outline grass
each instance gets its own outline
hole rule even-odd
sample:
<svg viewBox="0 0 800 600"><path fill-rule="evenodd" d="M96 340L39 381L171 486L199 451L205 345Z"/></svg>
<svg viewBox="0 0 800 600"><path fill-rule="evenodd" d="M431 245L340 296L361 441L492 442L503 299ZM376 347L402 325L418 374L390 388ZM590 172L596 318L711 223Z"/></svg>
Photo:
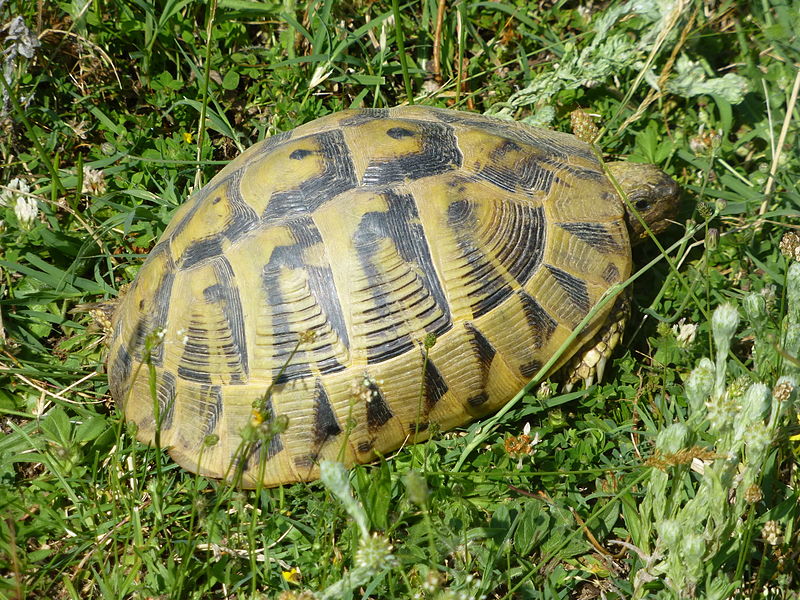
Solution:
<svg viewBox="0 0 800 600"><path fill-rule="evenodd" d="M800 587L796 393L800 336L800 272L789 235L800 224L800 163L798 117L800 3L794 0L675 2L672 11L631 14L627 3L501 2L446 2L439 26L439 2L363 2L82 0L71 2L0 2L0 43L4 65L0 148L0 360L0 596L13 599L166 598L403 598L797 598ZM597 116L602 153L663 165L687 190L680 222L660 240L665 252L648 242L638 255L634 320L603 384L569 394L530 391L503 414L399 452L393 457L328 481L253 492L239 491L182 471L164 455L135 442L108 396L99 335L81 305L112 297L130 280L178 205L251 142L339 109L413 102L496 114L569 131L569 114L578 107Z"/></svg>

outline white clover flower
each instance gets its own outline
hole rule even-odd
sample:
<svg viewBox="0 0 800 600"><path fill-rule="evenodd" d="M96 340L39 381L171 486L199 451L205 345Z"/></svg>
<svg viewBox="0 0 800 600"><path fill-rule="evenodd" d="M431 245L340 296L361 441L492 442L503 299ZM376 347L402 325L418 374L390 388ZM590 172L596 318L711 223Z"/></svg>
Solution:
<svg viewBox="0 0 800 600"><path fill-rule="evenodd" d="M5 189L0 190L0 207L4 206L8 206L16 204L16 199L19 197L30 193L30 188L26 181L20 178L13 178L5 187Z"/></svg>
<svg viewBox="0 0 800 600"><path fill-rule="evenodd" d="M770 520L765 523L761 531L762 537L767 544L774 546L781 544L783 540L783 533L780 524L774 520Z"/></svg>
<svg viewBox="0 0 800 600"><path fill-rule="evenodd" d="M672 330L676 337L678 345L683 348L687 348L694 342L698 325L696 324L686 322L685 318L681 318L677 324L673 325Z"/></svg>
<svg viewBox="0 0 800 600"><path fill-rule="evenodd" d="M29 228L38 215L38 203L36 199L31 197L19 196L17 199L14 209L16 215L21 225L26 228Z"/></svg>
<svg viewBox="0 0 800 600"><path fill-rule="evenodd" d="M83 176L82 193L97 196L104 194L106 190L106 184L104 172L101 170L97 170L87 166L83 166Z"/></svg>

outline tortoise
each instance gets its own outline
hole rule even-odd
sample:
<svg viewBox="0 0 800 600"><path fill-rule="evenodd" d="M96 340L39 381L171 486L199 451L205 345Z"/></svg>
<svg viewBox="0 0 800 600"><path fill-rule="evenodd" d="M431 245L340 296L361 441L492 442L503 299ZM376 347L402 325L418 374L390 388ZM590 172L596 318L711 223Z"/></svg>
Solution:
<svg viewBox="0 0 800 600"><path fill-rule="evenodd" d="M321 459L336 459L348 465L368 462L404 445L495 411L509 401L557 350L610 287L625 280L631 272L631 243L643 234L639 220L629 214L590 145L573 136L471 113L417 106L384 109L345 110L258 142L229 164L177 211L113 313L107 363L110 391L143 442L163 446L180 466L208 477L234 479L245 488L317 479ZM660 230L675 206L680 188L667 174L651 165L616 162L605 165L650 226ZM553 370L570 360L601 369L621 330L610 304L595 314Z"/></svg>

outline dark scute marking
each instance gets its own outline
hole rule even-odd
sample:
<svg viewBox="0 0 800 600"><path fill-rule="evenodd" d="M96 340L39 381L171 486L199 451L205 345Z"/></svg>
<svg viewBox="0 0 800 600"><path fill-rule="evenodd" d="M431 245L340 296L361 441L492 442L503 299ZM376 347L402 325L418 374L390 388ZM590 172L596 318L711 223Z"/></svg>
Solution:
<svg viewBox="0 0 800 600"><path fill-rule="evenodd" d="M363 215L353 239L357 254L369 284L375 291L374 321L379 322L383 325L370 332L367 347L369 364L385 361L409 350L415 345L409 335L394 335L399 309L396 301L380 291L392 289L384 268L374 262L375 249L382 239L389 238L404 262L411 266L425 293L433 302L429 308L415 313L415 305L405 305L400 313L407 312L426 322L426 330L439 336L449 330L452 326L447 299L435 270L430 250L413 197L388 190L384 193L387 199L388 210L384 212L370 212ZM437 309L442 313L433 320L425 312Z"/></svg>
<svg viewBox="0 0 800 600"><path fill-rule="evenodd" d="M394 416L388 406L379 388L369 377L365 376L362 384L369 388L369 399L366 403L367 422L369 431L374 431L380 428Z"/></svg>
<svg viewBox="0 0 800 600"><path fill-rule="evenodd" d="M455 135L451 127L444 124L425 122L415 122L422 140L421 152L372 160L365 170L362 179L362 186L382 186L439 174L461 166L463 158L459 149Z"/></svg>
<svg viewBox="0 0 800 600"><path fill-rule="evenodd" d="M125 345L120 345L112 362L109 371L109 381L112 394L119 407L122 407L122 403L125 399L126 390L128 389L128 380L131 374L133 358L127 350Z"/></svg>
<svg viewBox="0 0 800 600"><path fill-rule="evenodd" d="M485 243L475 239L474 233L478 225L474 216L457 202L455 207L451 204L448 216L453 219L458 215L461 219L459 223L452 222L451 228L463 258L471 268L466 275L469 281L479 284L470 294L475 300L471 307L475 318L490 312L513 293L514 287L496 263L500 264L511 277L521 286L525 285L541 264L546 244L546 219L543 207L516 202L505 202L499 209L507 214L501 219L502 227L497 230L489 253Z"/></svg>
<svg viewBox="0 0 800 600"><path fill-rule="evenodd" d="M318 379L316 383L315 398L314 444L319 447L329 439L340 434L342 430L339 425L330 403L328 396L322 382Z"/></svg>
<svg viewBox="0 0 800 600"><path fill-rule="evenodd" d="M304 264L301 251L295 254L298 264L292 268L305 268L309 278L309 285L313 295L324 312L331 327L343 344L349 347L349 338L344 315L335 287L333 273L330 266L315 266ZM310 218L293 221L289 226L300 247L305 248L322 243L321 235ZM322 364L318 365L322 373L334 372L344 368L337 363L335 364Z"/></svg>
<svg viewBox="0 0 800 600"><path fill-rule="evenodd" d="M492 362L496 354L496 350L483 334L471 323L468 322L464 324L466 330L471 334L470 345L478 360L484 374L488 374Z"/></svg>
<svg viewBox="0 0 800 600"><path fill-rule="evenodd" d="M491 160L498 160L505 156L509 152L519 151L523 149L519 144L511 140L505 140L490 151L489 156Z"/></svg>
<svg viewBox="0 0 800 600"><path fill-rule="evenodd" d="M304 149L299 149L293 151L289 156L289 158L295 160L299 160L304 158L314 153L312 150Z"/></svg>
<svg viewBox="0 0 800 600"><path fill-rule="evenodd" d="M404 128L400 127L394 127L387 130L387 135L394 139L403 139L401 138L417 135L414 131Z"/></svg>
<svg viewBox="0 0 800 600"><path fill-rule="evenodd" d="M242 468L247 471L253 466L258 466L262 458L262 454L264 439L258 439L252 446L246 449L246 455L242 457ZM280 434L276 433L269 439L264 460L268 461L284 449ZM263 410L266 422L271 422L275 416L273 405L270 398L266 403ZM236 462L239 463L239 457L236 457Z"/></svg>
<svg viewBox="0 0 800 600"><path fill-rule="evenodd" d="M488 399L488 394L485 392L481 392L468 398L467 399L467 403L471 406L476 407L480 406L485 403Z"/></svg>
<svg viewBox="0 0 800 600"><path fill-rule="evenodd" d="M527 321L531 330L532 340L530 344L534 349L538 349L542 347L552 335L557 327L557 323L541 306L535 299L521 289L517 294Z"/></svg>
<svg viewBox="0 0 800 600"><path fill-rule="evenodd" d="M164 245L163 250L167 259L163 269L161 278L153 294L151 306L149 314L144 316L147 320L147 325L148 333L162 329L166 327L175 275L175 266L170 256L168 248ZM151 351L151 360L153 365L158 366L162 365L164 349L164 344L157 344Z"/></svg>
<svg viewBox="0 0 800 600"><path fill-rule="evenodd" d="M491 119L476 113L470 113L462 111L429 107L428 112L442 122L453 124L458 124L479 129L493 132L491 126L496 123L502 126L504 122L498 119Z"/></svg>
<svg viewBox="0 0 800 600"><path fill-rule="evenodd" d="M215 303L219 302L224 304L223 314L225 315L231 334L232 344L224 346L223 350L232 368L230 372L236 372L237 363L246 377L249 371L243 308L241 302L233 271L229 262L224 258L214 263L214 272L219 283L211 287L216 290L212 293L216 296L212 301L206 295L206 301Z"/></svg>
<svg viewBox="0 0 800 600"><path fill-rule="evenodd" d="M459 229L463 227L475 227L476 221L471 203L465 199L460 199L452 202L448 205L447 214L447 221L449 226L455 229Z"/></svg>
<svg viewBox="0 0 800 600"><path fill-rule="evenodd" d="M302 456L297 456L293 458L293 462L298 469L310 469L314 464L314 457L310 455L304 455Z"/></svg>
<svg viewBox="0 0 800 600"><path fill-rule="evenodd" d="M207 404L208 408L205 412L206 423L203 429L203 438L214 433L218 425L219 419L223 411L222 395L220 386L214 386L208 387L204 386L201 391L201 398L212 401Z"/></svg>
<svg viewBox="0 0 800 600"><path fill-rule="evenodd" d="M527 205L515 204L515 208L513 236L508 242L502 253L498 253L498 258L520 285L524 285L539 267L544 252L546 232L546 219L543 207L532 207Z"/></svg>
<svg viewBox="0 0 800 600"><path fill-rule="evenodd" d="M324 170L318 175L307 178L296 189L273 193L261 218L267 223L283 222L312 213L323 204L336 196L356 187L357 181L348 146L345 142L343 133L337 129L311 135L300 140L308 139L320 147L318 153L323 158ZM311 152L307 150L295 150L290 157L295 158L296 152Z"/></svg>
<svg viewBox="0 0 800 600"><path fill-rule="evenodd" d="M409 425L408 430L408 434L411 436L424 432L428 430L430 426L430 422L421 422L417 423L413 423Z"/></svg>
<svg viewBox="0 0 800 600"><path fill-rule="evenodd" d="M371 342L366 345L368 364L373 364L385 361L405 353L412 349L415 345L413 340L408 334L396 337L390 337L386 340L375 342ZM371 339L380 336L380 332L372 332L367 335Z"/></svg>
<svg viewBox="0 0 800 600"><path fill-rule="evenodd" d="M281 439L281 435L277 433L274 433L271 438L268 445L266 459L270 459L283 450L283 445ZM264 410L266 416L266 420L271 422L276 417L271 398L266 403Z"/></svg>
<svg viewBox="0 0 800 600"><path fill-rule="evenodd" d="M228 240L233 241L245 233L260 227L260 221L259 216L253 208L245 201L241 195L241 182L244 170L240 169L232 174L230 180L230 184L228 190L227 199L231 206L232 214L230 219L222 233Z"/></svg>
<svg viewBox="0 0 800 600"><path fill-rule="evenodd" d="M222 253L222 244L223 238L233 242L245 233L259 227L259 218L257 214L243 199L240 192L240 184L242 177L243 169L239 169L212 188L201 190L193 207L172 234L172 240L182 230L203 204L212 198L211 202L216 204L220 197L220 190L225 186L225 199L230 207L230 216L219 232L194 242L188 246L178 260L178 264L181 269L187 269L204 261L209 260Z"/></svg>
<svg viewBox="0 0 800 600"><path fill-rule="evenodd" d="M274 149L290 139L292 135L292 130L288 130L277 133L263 140L261 143L260 151L262 155Z"/></svg>
<svg viewBox="0 0 800 600"><path fill-rule="evenodd" d="M307 275L307 282L311 293L325 315L328 324L342 343L349 348L349 339L344 314L337 295L332 271L329 266L316 266L306 264L303 255L303 250L322 243L321 235L309 216L295 219L287 224L295 240L294 244L276 247L262 272L262 285L270 305L275 307L287 304L280 286L280 274L282 269L301 270ZM307 330L295 331L296 323L292 323L284 312L276 312L272 314L273 321L272 326L275 342L273 346L273 356L282 362L294 351L299 334ZM277 369L274 375L277 379L275 383L285 383L291 380L309 376L311 372L308 362L312 357L307 357L305 351L301 348L279 376ZM341 371L346 367L338 362L332 355L318 362L316 366L322 374ZM330 347L324 347L317 351L321 352Z"/></svg>
<svg viewBox="0 0 800 600"><path fill-rule="evenodd" d="M480 379L479 388L467 398L468 405L472 407L477 407L485 403L489 399L485 387L488 380L491 366L496 354L496 350L483 334L471 323L467 322L463 325L470 336L469 343L470 348L477 359L480 372Z"/></svg>
<svg viewBox="0 0 800 600"><path fill-rule="evenodd" d="M231 377L231 384L242 384L249 373L243 310L238 290L235 285L234 274L228 260L219 257L212 265L216 282L203 290L204 301L209 305L216 305L216 312L224 318L231 339L221 347L228 366L227 372ZM185 379L202 383L207 383L211 381L210 357L211 351L209 342L216 336L220 336L227 332L216 330L208 331L206 323L192 320L187 328L185 345L178 369L178 374Z"/></svg>
<svg viewBox="0 0 800 600"><path fill-rule="evenodd" d="M358 126L370 121L387 118L390 116L389 109L369 109L363 109L356 114L341 120L340 125L344 127L354 126Z"/></svg>
<svg viewBox="0 0 800 600"><path fill-rule="evenodd" d="M179 263L181 269L187 269L200 263L218 256L222 253L222 235L215 235L210 237L199 240L191 244L183 253L180 258Z"/></svg>
<svg viewBox="0 0 800 600"><path fill-rule="evenodd" d="M202 383L211 383L210 364L210 351L207 342L207 333L204 328L195 326L190 324L186 332L186 339L177 372L180 377L187 380Z"/></svg>
<svg viewBox="0 0 800 600"><path fill-rule="evenodd" d="M362 454L368 453L372 450L374 445L374 441L366 441L360 442L357 446L357 451Z"/></svg>
<svg viewBox="0 0 800 600"><path fill-rule="evenodd" d="M504 190L511 192L516 192L520 189L529 192L541 191L548 194L554 182L560 182L559 178L554 175L553 171L540 165L543 161L538 156L530 155L518 161L512 169L499 164L487 164L476 174L481 178Z"/></svg>
<svg viewBox="0 0 800 600"><path fill-rule="evenodd" d="M572 303L576 306L582 314L587 313L590 308L588 290L584 281L552 265L547 265L548 269L561 287L565 290Z"/></svg>
<svg viewBox="0 0 800 600"><path fill-rule="evenodd" d="M322 374L333 373L346 369L347 365L340 363L334 355L333 355L335 351L332 345L326 345L319 348L317 352L321 354L329 353L327 357L315 361L317 367ZM347 341L346 337L342 340L345 344Z"/></svg>
<svg viewBox="0 0 800 600"><path fill-rule="evenodd" d="M273 377L272 381L273 385L284 385L293 379L297 379L309 376L311 373L306 363L301 368L297 368L294 373L288 374L285 369L282 373L280 369L276 369L276 373ZM286 370L291 364L286 366Z"/></svg>
<svg viewBox="0 0 800 600"><path fill-rule="evenodd" d="M177 224L174 229L170 237L171 240L180 235L187 225L194 217L197 212L201 207L213 190L207 186L200 189L194 197L188 200L191 204L190 208ZM157 247L163 245L168 248L169 245L168 240L162 240Z"/></svg>
<svg viewBox="0 0 800 600"><path fill-rule="evenodd" d="M557 223L558 226L574 235L600 252L605 253L619 252L620 246L614 238L602 224L587 222L576 222L574 223Z"/></svg>
<svg viewBox="0 0 800 600"><path fill-rule="evenodd" d="M534 360L529 362L521 364L519 368L520 373L523 377L528 378L532 378L541 368L543 364L539 361Z"/></svg>
<svg viewBox="0 0 800 600"><path fill-rule="evenodd" d="M211 378L208 370L199 370L191 367L179 366L178 369L178 375L182 378L191 381L202 383L211 383ZM205 350L206 356L208 352L208 349L206 345Z"/></svg>
<svg viewBox="0 0 800 600"><path fill-rule="evenodd" d="M291 190L273 193L262 215L262 220L267 224L278 222L281 223L289 219L305 216L310 212L308 200L300 189Z"/></svg>
<svg viewBox="0 0 800 600"><path fill-rule="evenodd" d="M618 268L614 263L609 263L605 269L602 275L602 279L608 283L611 284L618 282L620 279L620 273Z"/></svg>
<svg viewBox="0 0 800 600"><path fill-rule="evenodd" d="M161 432L171 428L173 422L176 394L176 379L173 373L167 371L162 374L157 387L157 395L159 406L160 426Z"/></svg>
<svg viewBox="0 0 800 600"><path fill-rule="evenodd" d="M561 171L569 173L572 177L583 180L598 181L605 180L606 176L599 165L595 168L587 168L578 166L573 164L569 164L560 160L547 157L541 161L548 164Z"/></svg>
<svg viewBox="0 0 800 600"><path fill-rule="evenodd" d="M224 299L224 287L219 284L215 284L205 288L203 292L206 303L210 303L218 302Z"/></svg>
<svg viewBox="0 0 800 600"><path fill-rule="evenodd" d="M430 412L435 405L448 391L448 387L443 377L430 358L425 362L424 379L424 393L427 412Z"/></svg>
<svg viewBox="0 0 800 600"><path fill-rule="evenodd" d="M598 161L587 144L579 143L577 139L564 141L544 136L544 132L536 128L522 125L509 121L464 112L432 108L428 111L441 121L448 123L455 123L467 127L471 127L500 137L504 137L537 148L541 153L554 156L565 161L569 156L578 156L592 162Z"/></svg>

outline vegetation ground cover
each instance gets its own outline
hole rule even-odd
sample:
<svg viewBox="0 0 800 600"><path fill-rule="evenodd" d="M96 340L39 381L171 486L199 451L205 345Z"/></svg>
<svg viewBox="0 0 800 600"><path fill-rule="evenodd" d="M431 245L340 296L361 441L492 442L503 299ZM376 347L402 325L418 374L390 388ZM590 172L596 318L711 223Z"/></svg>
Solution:
<svg viewBox="0 0 800 600"><path fill-rule="evenodd" d="M184 0L0 0L0 517L0 598L239 598L797 598L800 587L797 394L800 343L800 106L800 4L796 0L619 2L318 1ZM162 453L137 443L110 400L103 371L103 339L84 306L113 296L131 279L177 207L225 163L255 141L343 108L413 103L490 113L566 131L582 126L605 156L659 164L686 189L681 217L669 233L638 251L633 321L603 383L564 395L554 385L534 386L502 414L345 473L330 464L325 481L247 493L183 472Z"/></svg>

